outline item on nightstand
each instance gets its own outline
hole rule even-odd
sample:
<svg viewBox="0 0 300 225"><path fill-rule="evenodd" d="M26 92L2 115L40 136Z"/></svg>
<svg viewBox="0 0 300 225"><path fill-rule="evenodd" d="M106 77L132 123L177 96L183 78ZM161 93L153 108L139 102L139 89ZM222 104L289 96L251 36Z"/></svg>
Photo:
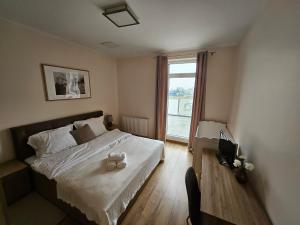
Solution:
<svg viewBox="0 0 300 225"><path fill-rule="evenodd" d="M111 124L113 125L109 128L106 128L110 131L111 131L115 129L119 129L119 126L116 124Z"/></svg>
<svg viewBox="0 0 300 225"><path fill-rule="evenodd" d="M4 193L6 200L8 206L21 198L30 192L32 188L31 183L29 172L30 171L28 166L24 163L17 160L11 160L0 165L0 178L2 181Z"/></svg>
<svg viewBox="0 0 300 225"><path fill-rule="evenodd" d="M104 121L107 128L108 129L112 127L113 123L111 122L113 122L113 118L112 115L105 115L104 117Z"/></svg>

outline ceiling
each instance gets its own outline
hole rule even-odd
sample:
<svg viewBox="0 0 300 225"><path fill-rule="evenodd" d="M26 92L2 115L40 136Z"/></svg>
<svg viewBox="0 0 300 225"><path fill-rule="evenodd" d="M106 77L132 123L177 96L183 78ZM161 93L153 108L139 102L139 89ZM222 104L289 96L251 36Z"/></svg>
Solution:
<svg viewBox="0 0 300 225"><path fill-rule="evenodd" d="M137 16L140 24L128 27L118 28L102 15L102 7L112 4L121 2L117 0L6 0L0 0L0 17L18 22L81 44L111 55L119 58L124 57L130 57L153 54L160 52L186 51L195 49L212 48L237 44L245 34L257 15L261 12L265 5L266 0L128 0L126 1ZM116 46L104 46L100 44L103 42L113 42Z"/></svg>

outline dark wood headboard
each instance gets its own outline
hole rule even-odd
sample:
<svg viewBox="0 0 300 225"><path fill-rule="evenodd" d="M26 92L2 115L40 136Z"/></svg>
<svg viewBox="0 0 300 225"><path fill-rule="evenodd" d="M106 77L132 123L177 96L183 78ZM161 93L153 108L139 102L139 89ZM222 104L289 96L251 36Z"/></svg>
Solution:
<svg viewBox="0 0 300 225"><path fill-rule="evenodd" d="M54 129L71 124L75 121L88 119L90 118L103 116L103 111L94 111L96 112L92 112L76 115L70 116L47 121L30 124L12 128L10 129L11 131L14 145L16 156L17 159L22 161L29 157L33 155L35 155L35 153L31 146L30 147L27 143L28 137L39 132L47 130Z"/></svg>

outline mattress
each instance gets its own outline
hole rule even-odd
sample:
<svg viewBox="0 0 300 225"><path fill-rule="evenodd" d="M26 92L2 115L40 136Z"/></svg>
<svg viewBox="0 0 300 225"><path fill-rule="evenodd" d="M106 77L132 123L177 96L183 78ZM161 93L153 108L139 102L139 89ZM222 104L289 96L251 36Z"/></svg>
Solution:
<svg viewBox="0 0 300 225"><path fill-rule="evenodd" d="M44 158L32 158L28 161L34 170L56 181L57 185L57 197L67 203L77 208L86 215L89 220L94 221L100 225L113 225L117 224L118 217L124 212L130 201L134 196L160 161L164 158L164 146L163 142L146 138L139 137L117 130L106 133L85 144L79 145ZM119 170L107 171L105 166L107 155L111 152L126 152L127 158L127 167Z"/></svg>

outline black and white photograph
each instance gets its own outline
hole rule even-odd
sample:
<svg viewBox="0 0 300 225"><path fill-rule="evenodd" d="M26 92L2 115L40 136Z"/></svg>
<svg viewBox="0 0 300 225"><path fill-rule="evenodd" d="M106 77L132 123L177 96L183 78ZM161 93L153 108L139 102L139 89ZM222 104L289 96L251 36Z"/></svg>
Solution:
<svg viewBox="0 0 300 225"><path fill-rule="evenodd" d="M77 70L69 68L59 67L46 65L42 65L44 73L47 92L47 96L48 100L74 99L79 98L86 98L90 97L89 71Z"/></svg>

